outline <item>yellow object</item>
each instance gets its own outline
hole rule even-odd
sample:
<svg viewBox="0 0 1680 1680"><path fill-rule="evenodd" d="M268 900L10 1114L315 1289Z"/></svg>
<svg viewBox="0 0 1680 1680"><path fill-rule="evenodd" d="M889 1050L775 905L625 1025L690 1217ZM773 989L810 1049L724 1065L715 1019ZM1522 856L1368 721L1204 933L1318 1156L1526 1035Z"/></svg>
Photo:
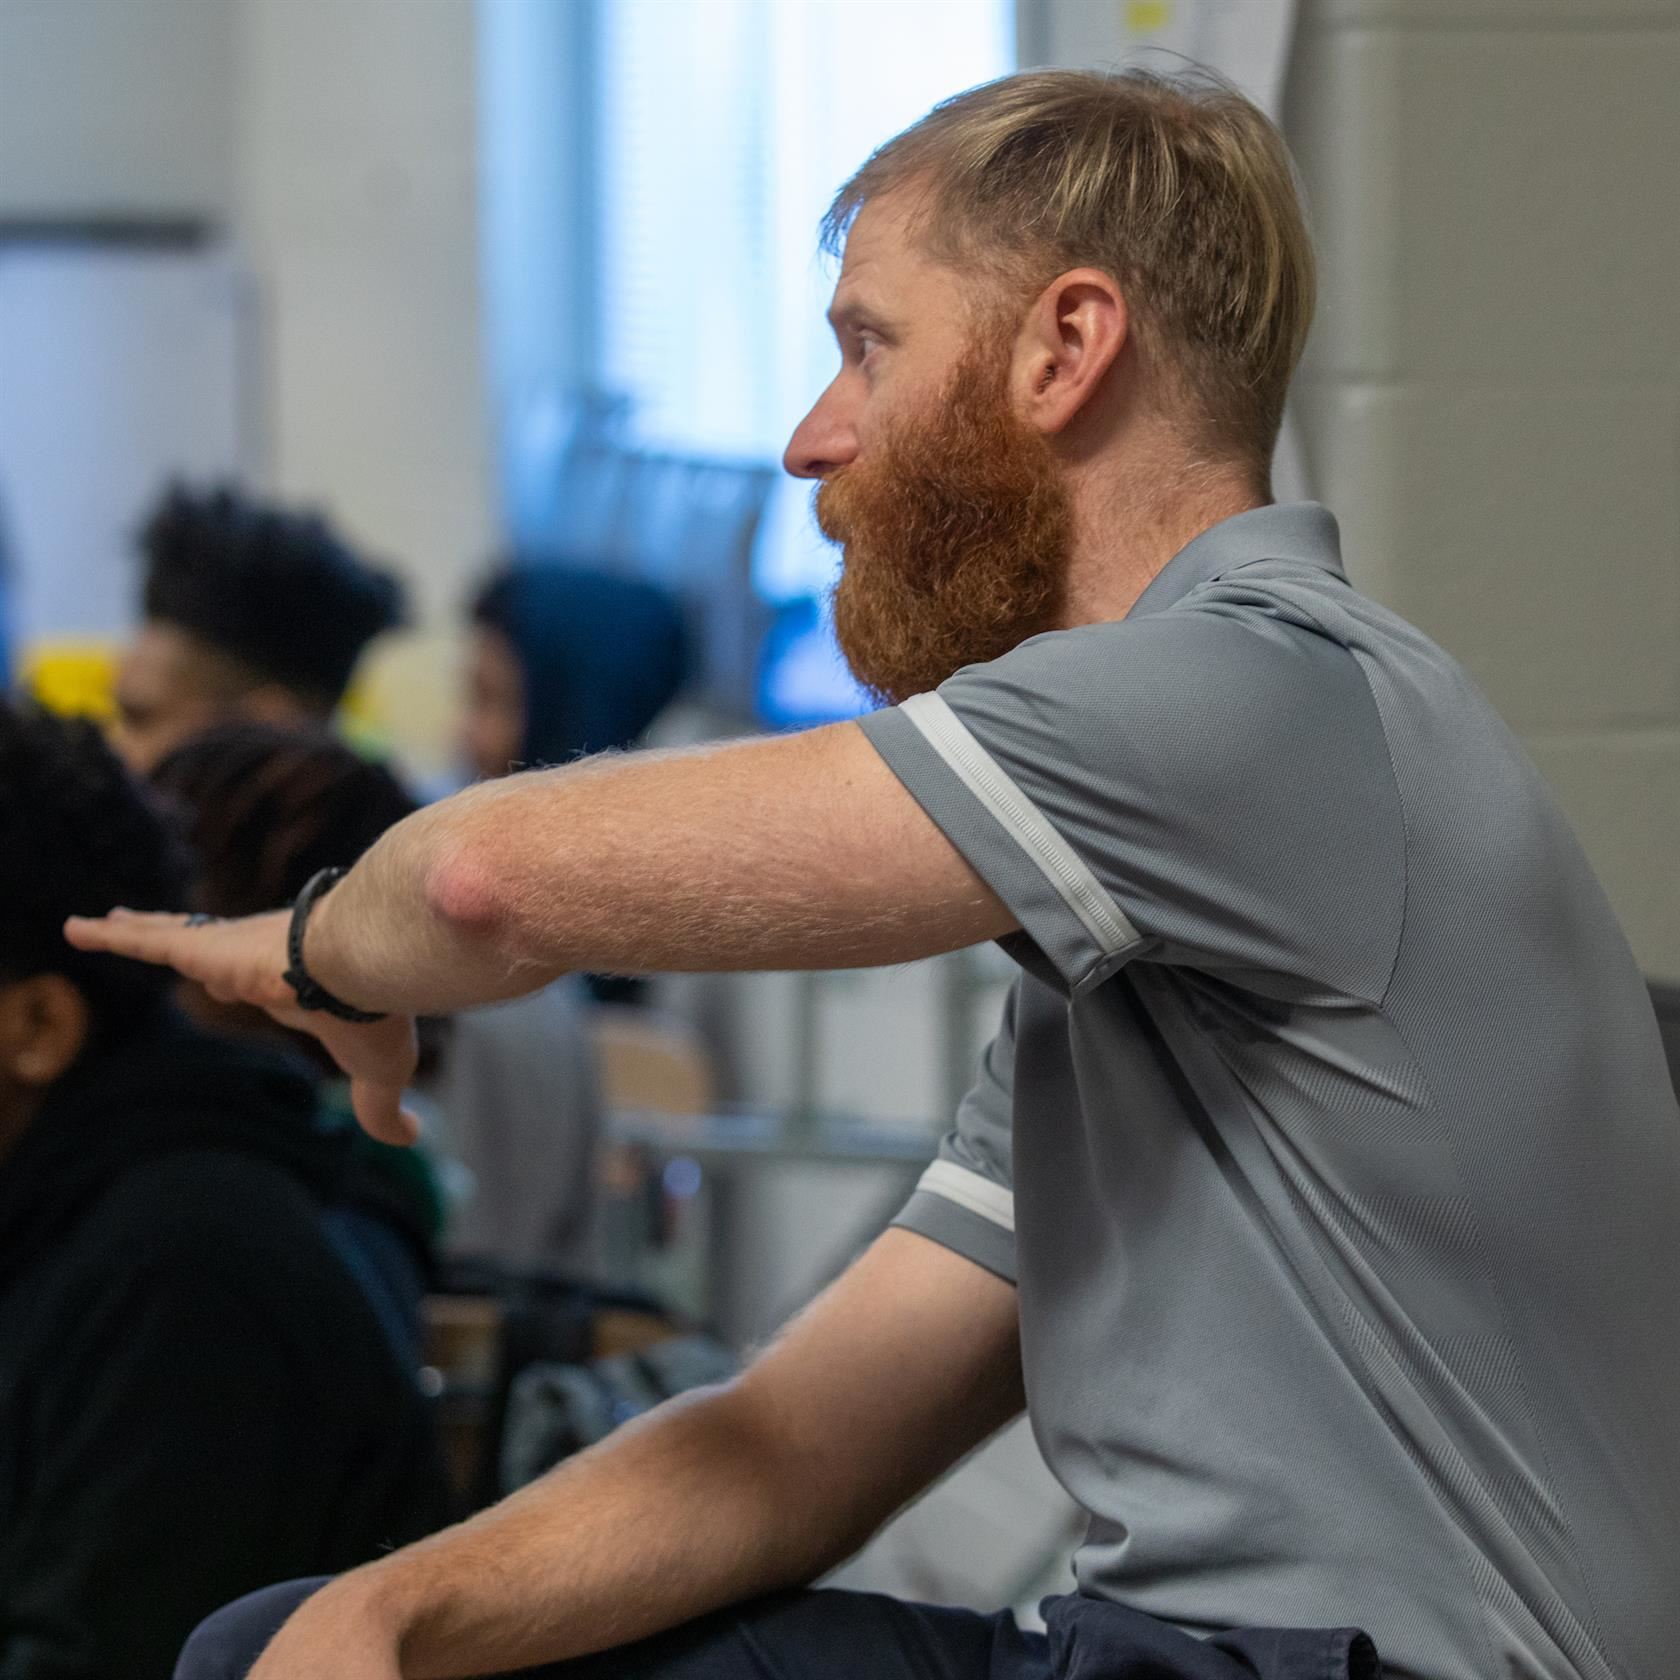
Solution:
<svg viewBox="0 0 1680 1680"><path fill-rule="evenodd" d="M1124 10L1124 26L1128 32L1135 34L1150 34L1165 29L1171 21L1173 7L1170 0L1127 0Z"/></svg>
<svg viewBox="0 0 1680 1680"><path fill-rule="evenodd" d="M429 776L448 772L454 765L464 658L464 641L458 629L404 631L377 639L362 662L340 718L340 726L354 743L377 742L383 751L394 753L410 770Z"/></svg>
<svg viewBox="0 0 1680 1680"><path fill-rule="evenodd" d="M21 690L51 712L67 716L85 716L107 725L115 717L115 687L119 648L113 641L68 639L39 642L25 649L21 663Z"/></svg>
<svg viewBox="0 0 1680 1680"><path fill-rule="evenodd" d="M396 752L405 763L432 774L451 765L460 689L461 639L454 631L430 634L408 633L380 638L362 665L336 721L341 734L360 751L379 759ZM57 715L88 717L106 726L114 721L116 676L122 649L117 640L63 638L38 640L23 649L19 665L19 691Z"/></svg>

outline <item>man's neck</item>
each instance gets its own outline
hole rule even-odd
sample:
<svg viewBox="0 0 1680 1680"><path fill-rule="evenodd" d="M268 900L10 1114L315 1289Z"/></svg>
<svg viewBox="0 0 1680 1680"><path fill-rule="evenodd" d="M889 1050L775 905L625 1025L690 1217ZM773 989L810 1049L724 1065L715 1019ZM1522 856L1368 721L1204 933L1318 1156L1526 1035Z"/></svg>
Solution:
<svg viewBox="0 0 1680 1680"><path fill-rule="evenodd" d="M1173 469L1165 463L1154 463L1152 470L1129 464L1124 472L1074 485L1074 532L1062 628L1123 618L1158 574L1181 549L1215 524L1266 503L1247 473L1235 470ZM1157 487L1128 492L1119 487L1124 484Z"/></svg>

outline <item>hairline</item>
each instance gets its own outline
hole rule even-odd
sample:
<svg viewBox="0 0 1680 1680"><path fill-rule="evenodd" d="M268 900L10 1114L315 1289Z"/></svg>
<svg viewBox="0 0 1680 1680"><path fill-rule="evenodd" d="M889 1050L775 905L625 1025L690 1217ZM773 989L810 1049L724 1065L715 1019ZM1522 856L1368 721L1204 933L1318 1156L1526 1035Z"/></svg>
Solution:
<svg viewBox="0 0 1680 1680"><path fill-rule="evenodd" d="M145 620L146 625L164 629L181 638L193 658L209 669L213 691L210 698L236 701L266 688L278 688L311 708L330 716L339 702L320 689L300 685L293 680L263 668L246 653L219 644L198 627L166 615L151 614Z"/></svg>

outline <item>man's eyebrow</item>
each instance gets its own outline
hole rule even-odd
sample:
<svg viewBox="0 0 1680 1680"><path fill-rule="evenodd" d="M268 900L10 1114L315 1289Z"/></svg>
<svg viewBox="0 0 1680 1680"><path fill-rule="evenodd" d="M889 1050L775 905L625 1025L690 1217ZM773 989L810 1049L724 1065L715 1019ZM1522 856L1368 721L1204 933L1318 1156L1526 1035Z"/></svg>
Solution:
<svg viewBox="0 0 1680 1680"><path fill-rule="evenodd" d="M842 303L837 302L827 311L827 318L832 328L837 335L847 330L856 330L861 327L869 327L882 332L890 332L890 326L882 314L862 300L851 299Z"/></svg>

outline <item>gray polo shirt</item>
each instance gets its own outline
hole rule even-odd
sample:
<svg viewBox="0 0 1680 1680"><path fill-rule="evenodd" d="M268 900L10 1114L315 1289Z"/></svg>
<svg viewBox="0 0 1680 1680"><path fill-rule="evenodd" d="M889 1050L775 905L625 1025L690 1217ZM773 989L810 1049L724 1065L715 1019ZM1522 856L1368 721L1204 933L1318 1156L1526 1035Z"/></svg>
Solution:
<svg viewBox="0 0 1680 1680"><path fill-rule="evenodd" d="M1676 1281L1680 1124L1651 1007L1627 944L1574 836L1522 750L1460 668L1417 631L1349 587L1330 514L1304 504L1249 512L1205 532L1166 566L1125 619L1044 635L862 724L881 756L1021 922L1007 946L1022 970L979 1082L900 1222L1018 1283L1029 1412L1048 1463L1092 1519L1075 1567L1080 1585L1197 1632L1238 1624L1364 1625L1394 1674L1440 1680L1581 1676L1666 1680L1680 1668L1680 1328Z"/></svg>

